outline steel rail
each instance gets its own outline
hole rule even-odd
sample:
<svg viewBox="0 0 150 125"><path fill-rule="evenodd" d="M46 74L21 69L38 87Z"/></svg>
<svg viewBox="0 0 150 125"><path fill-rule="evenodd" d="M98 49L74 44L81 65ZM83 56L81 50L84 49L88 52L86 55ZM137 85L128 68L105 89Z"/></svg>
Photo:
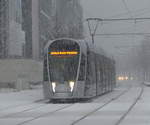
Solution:
<svg viewBox="0 0 150 125"><path fill-rule="evenodd" d="M144 91L144 87L142 86L140 93L134 102L130 107L123 115L117 122L115 125L120 125L122 122L131 111L141 98L143 94Z"/></svg>
<svg viewBox="0 0 150 125"><path fill-rule="evenodd" d="M23 125L38 119L41 118L51 115L57 112L70 107L76 104L69 104L71 105L64 106L53 111L49 111L51 112L45 113L43 114L30 119L17 124L18 125Z"/></svg>
<svg viewBox="0 0 150 125"><path fill-rule="evenodd" d="M70 124L73 125L74 125L78 123L84 119L90 116L99 110L103 108L112 102L116 100L122 96L130 90L130 86L128 89L122 92L122 93L108 101L104 104L101 106L86 114L72 123Z"/></svg>
<svg viewBox="0 0 150 125"><path fill-rule="evenodd" d="M9 114L1 116L0 115L0 119L11 117L15 116L16 115L30 111L41 108L42 107L46 107L48 105L44 104L43 104L30 108L28 108L24 110L16 112ZM16 107L14 108L19 108L17 107ZM19 105L19 107L20 107L20 106Z"/></svg>

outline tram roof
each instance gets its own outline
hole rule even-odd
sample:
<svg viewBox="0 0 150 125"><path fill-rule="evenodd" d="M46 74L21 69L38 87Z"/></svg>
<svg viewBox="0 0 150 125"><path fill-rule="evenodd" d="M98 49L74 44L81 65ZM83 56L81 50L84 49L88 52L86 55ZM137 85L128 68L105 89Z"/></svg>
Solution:
<svg viewBox="0 0 150 125"><path fill-rule="evenodd" d="M112 59L114 57L112 55L105 52L103 48L99 47L93 45L91 41L88 41L84 39L79 39L65 38L57 38L59 39L50 40L45 47L45 49L48 48L49 45L53 42L57 40L64 40L62 39L66 40L64 39L71 40L72 40L78 43L79 43L80 47L81 45L82 51L86 51L87 48L86 45L87 44L90 50L91 51L92 51L98 54L103 55L107 57Z"/></svg>

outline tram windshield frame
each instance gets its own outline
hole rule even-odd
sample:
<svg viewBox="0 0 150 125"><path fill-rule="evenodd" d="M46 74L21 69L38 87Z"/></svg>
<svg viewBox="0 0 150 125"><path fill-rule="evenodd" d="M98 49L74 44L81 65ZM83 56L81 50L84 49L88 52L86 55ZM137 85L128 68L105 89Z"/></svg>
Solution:
<svg viewBox="0 0 150 125"><path fill-rule="evenodd" d="M78 71L80 56L80 47L77 42L70 40L58 40L56 41L55 41L49 46L48 51L49 68L50 72L50 81L53 82L64 84L66 82L72 81L76 81Z"/></svg>

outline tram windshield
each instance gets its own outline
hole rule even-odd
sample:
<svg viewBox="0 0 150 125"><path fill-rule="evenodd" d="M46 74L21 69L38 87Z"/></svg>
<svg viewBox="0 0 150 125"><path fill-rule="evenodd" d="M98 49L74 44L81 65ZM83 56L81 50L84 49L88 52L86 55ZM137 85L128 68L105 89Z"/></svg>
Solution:
<svg viewBox="0 0 150 125"><path fill-rule="evenodd" d="M58 82L63 84L63 83L71 81L75 81L77 76L77 72L79 63L79 59L80 51L79 46L76 42L68 40L59 40L52 43L49 48L49 62L50 78L51 82Z"/></svg>

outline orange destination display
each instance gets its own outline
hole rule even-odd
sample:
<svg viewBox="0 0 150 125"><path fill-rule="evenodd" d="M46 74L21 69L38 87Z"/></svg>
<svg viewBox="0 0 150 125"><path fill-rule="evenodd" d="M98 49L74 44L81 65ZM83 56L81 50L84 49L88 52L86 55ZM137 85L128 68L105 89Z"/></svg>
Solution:
<svg viewBox="0 0 150 125"><path fill-rule="evenodd" d="M49 54L53 56L70 56L77 55L79 53L76 51L64 51L60 52L50 52Z"/></svg>

